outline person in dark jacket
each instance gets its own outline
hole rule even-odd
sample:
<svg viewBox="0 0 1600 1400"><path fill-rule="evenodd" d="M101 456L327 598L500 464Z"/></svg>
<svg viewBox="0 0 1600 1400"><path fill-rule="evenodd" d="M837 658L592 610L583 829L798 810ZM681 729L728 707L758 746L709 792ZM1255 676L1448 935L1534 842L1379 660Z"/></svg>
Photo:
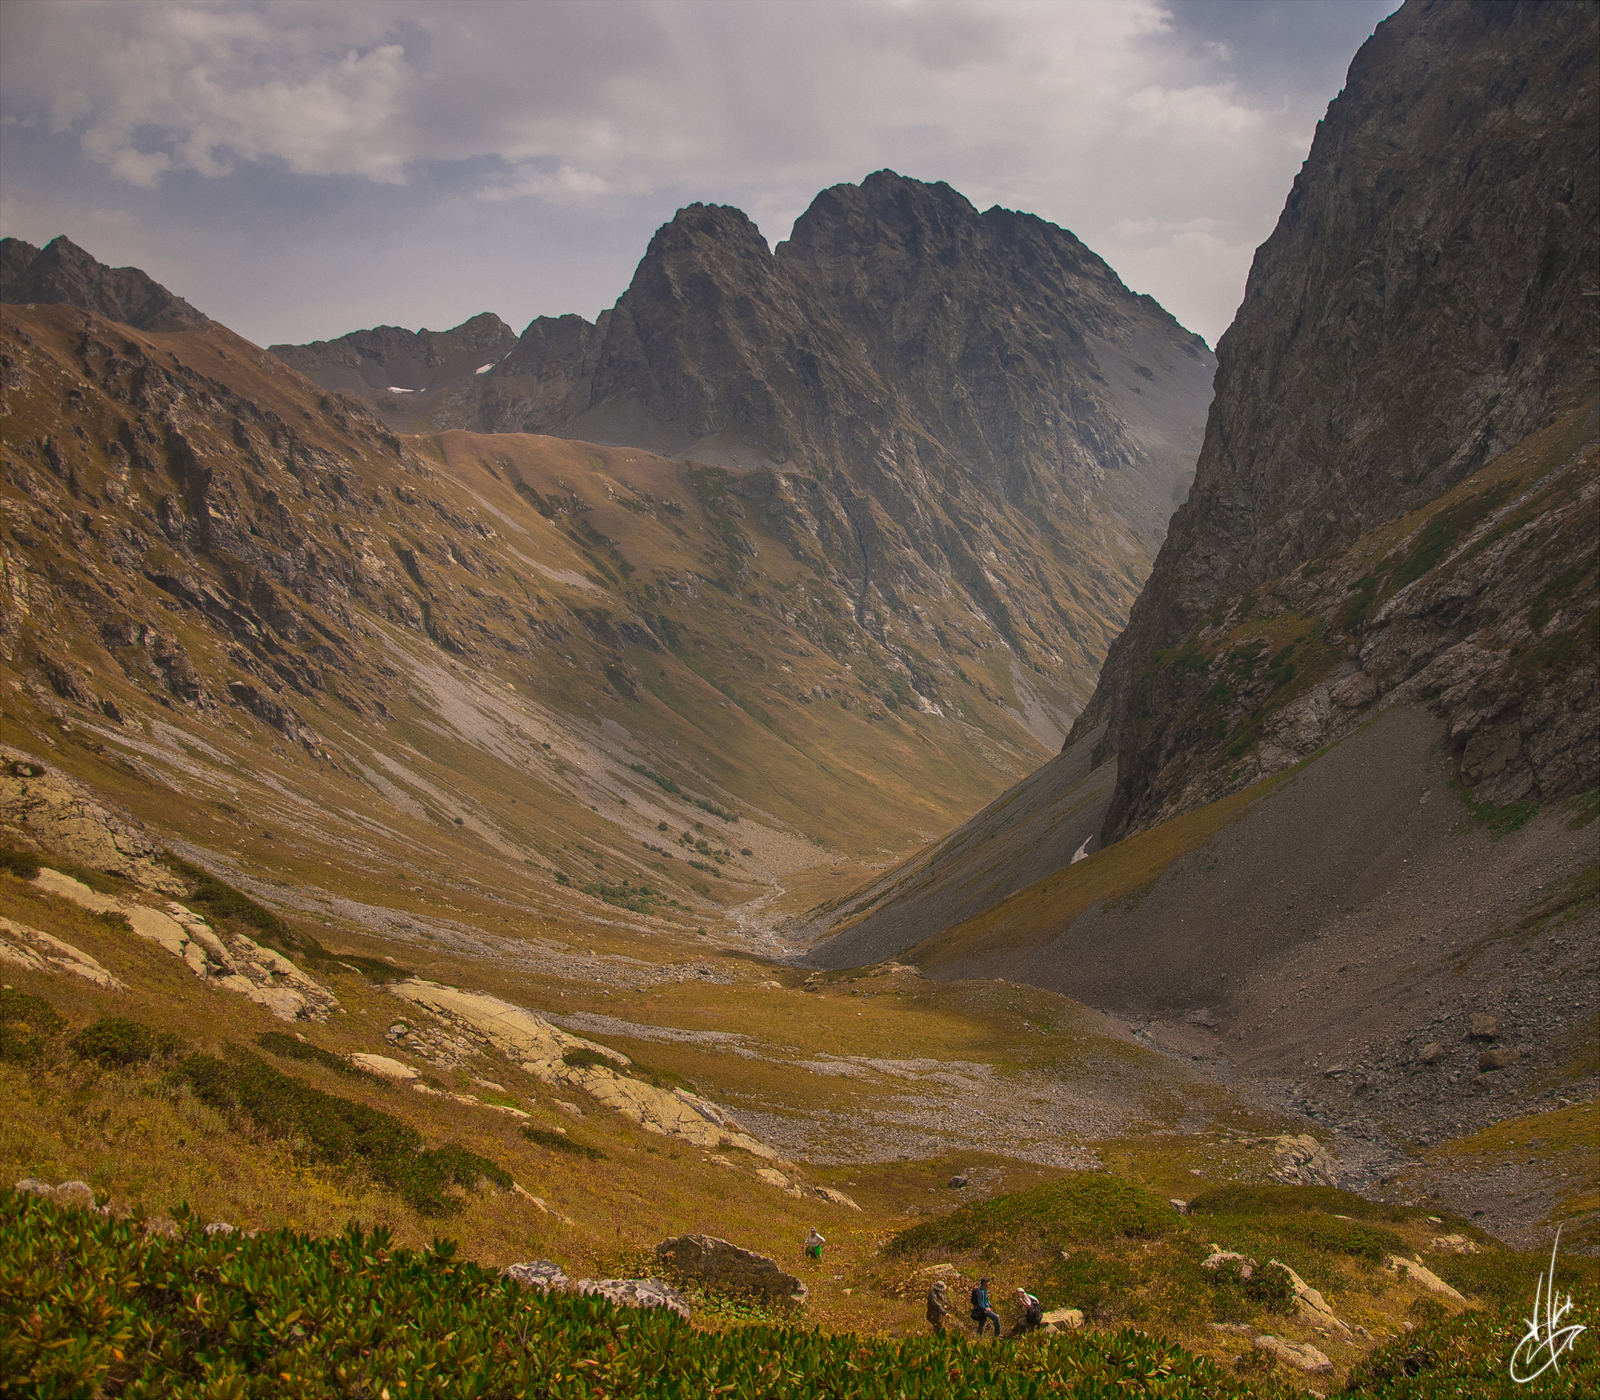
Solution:
<svg viewBox="0 0 1600 1400"><path fill-rule="evenodd" d="M992 1322L995 1338L1000 1336L1000 1320L990 1303L988 1291L989 1280L985 1277L980 1279L978 1286L972 1290L970 1299L972 1320L977 1324L977 1335L980 1339L984 1333L985 1325Z"/></svg>
<svg viewBox="0 0 1600 1400"><path fill-rule="evenodd" d="M949 1312L945 1282L941 1279L933 1284L928 1293L926 1316L936 1335L943 1336L945 1319Z"/></svg>

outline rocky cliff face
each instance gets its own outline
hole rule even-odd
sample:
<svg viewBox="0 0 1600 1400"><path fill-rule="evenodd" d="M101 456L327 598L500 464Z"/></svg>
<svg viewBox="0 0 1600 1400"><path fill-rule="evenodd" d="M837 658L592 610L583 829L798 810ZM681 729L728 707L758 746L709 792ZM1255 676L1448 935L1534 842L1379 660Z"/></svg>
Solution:
<svg viewBox="0 0 1600 1400"><path fill-rule="evenodd" d="M1223 719L1209 741L1188 722L1194 695L1217 685L1216 665L1167 665L1168 654L1205 643L1305 562L1433 500L1593 392L1597 338L1596 9L1591 6L1411 2L1382 25L1353 61L1344 93L1330 107L1273 235L1258 251L1238 318L1220 343L1216 394L1191 496L1175 517L1151 579L1111 654L1079 732L1107 720L1121 767L1106 834L1123 834L1173 809L1181 781L1206 743L1238 745L1238 726ZM1543 633L1479 638L1483 677L1505 704L1480 704L1453 730L1457 747L1469 747L1482 725L1521 707L1520 688L1488 680ZM1552 768L1536 756L1543 742L1532 733L1504 763L1522 776L1501 784L1496 796L1563 796L1580 776L1564 759ZM1323 643L1366 656L1380 612L1323 607ZM1459 643L1492 611L1478 583L1456 578ZM1431 661L1428 648L1414 648L1385 672L1394 685ZM1369 599L1399 580L1391 567L1353 584ZM1529 519L1523 502L1520 525L1561 535L1564 524ZM1539 628L1573 625L1576 617L1540 610ZM1533 572L1579 566L1560 549ZM1548 579L1530 578L1514 609L1525 607ZM1582 688L1582 667L1559 674Z"/></svg>
<svg viewBox="0 0 1600 1400"><path fill-rule="evenodd" d="M657 232L625 296L593 326L577 317L537 319L499 365L387 410L442 428L539 433L635 447L735 470L730 494L849 600L852 617L923 675L917 656L1003 652L1024 672L1056 671L1069 702L1040 701L1041 732L1069 720L1154 553L1172 509L1186 492L1214 364L1210 351L1149 299L1129 293L1109 267L1069 233L1034 217L996 208L981 214L953 189L882 173L823 192L775 252L740 210L695 204ZM959 619L957 635L935 613Z"/></svg>
<svg viewBox="0 0 1600 1400"><path fill-rule="evenodd" d="M1211 807L1347 738L1390 706L1425 708L1440 720L1458 780L1484 811L1511 810L1514 819L1600 782L1595 514L1600 481L1595 404L1596 211L1595 7L1411 3L1383 25L1353 61L1346 90L1331 106L1274 234L1258 253L1243 307L1219 346L1217 390L1191 496L1175 515L1154 571L1060 757L929 852L827 913L837 940L817 953L823 962L895 955L940 927L965 926L964 944L991 952L988 916L1054 881L1092 880L1096 865L1067 865L1133 833L1182 850L1173 817L1203 829ZM1039 895L1036 931L1043 947L1074 922L1058 892Z"/></svg>
<svg viewBox="0 0 1600 1400"><path fill-rule="evenodd" d="M11 303L72 304L142 330L160 331L185 329L206 323L205 315L136 268L109 268L63 236L53 240L41 251L18 239L0 239L0 301Z"/></svg>

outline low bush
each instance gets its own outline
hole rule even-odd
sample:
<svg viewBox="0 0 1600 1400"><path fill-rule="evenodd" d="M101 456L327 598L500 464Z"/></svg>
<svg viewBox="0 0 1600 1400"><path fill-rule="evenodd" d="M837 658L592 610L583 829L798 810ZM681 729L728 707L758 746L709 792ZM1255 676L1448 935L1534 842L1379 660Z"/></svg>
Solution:
<svg viewBox="0 0 1600 1400"><path fill-rule="evenodd" d="M76 1036L72 1045L78 1057L93 1061L104 1068L116 1068L142 1064L158 1059L168 1058L184 1047L182 1039L168 1032L158 1031L139 1022L123 1018L105 1018L87 1027Z"/></svg>
<svg viewBox="0 0 1600 1400"><path fill-rule="evenodd" d="M47 1042L65 1028L66 1022L46 1000L10 988L0 989L0 1060L18 1064L29 1064L40 1060Z"/></svg>
<svg viewBox="0 0 1600 1400"><path fill-rule="evenodd" d="M432 1396L565 1400L607 1396L615 1400L684 1400L713 1395L809 1400L825 1397L1022 1400L1069 1393L1090 1400L1137 1394L1179 1400L1252 1396L1284 1400L1294 1393L1264 1377L1245 1383L1180 1347L1133 1331L1034 1338L1011 1346L979 1345L960 1337L887 1339L771 1325L700 1333L667 1310L620 1309L600 1298L527 1289L458 1255L446 1240L422 1251L396 1249L382 1229L318 1239L288 1231L208 1238L199 1219L180 1207L177 1238L145 1237L138 1225L4 1190L0 1197L0 1347L7 1387L36 1396L118 1395L123 1400L198 1400L202 1396L326 1398Z"/></svg>
<svg viewBox="0 0 1600 1400"><path fill-rule="evenodd" d="M1134 1183L1099 1172L1075 1172L1055 1181L987 1201L974 1202L945 1216L916 1225L895 1235L885 1248L890 1257L908 1257L934 1250L975 1250L1033 1240L1050 1249L1069 1242L1104 1242L1120 1237L1155 1239L1174 1231L1179 1221L1169 1202Z"/></svg>
<svg viewBox="0 0 1600 1400"><path fill-rule="evenodd" d="M1534 1298L1525 1255L1522 1260L1527 1294L1517 1302L1428 1319L1375 1350L1356 1364L1340 1394L1349 1397L1381 1396L1388 1400L1444 1400L1448 1397L1594 1396L1600 1393L1600 1350L1584 1337L1558 1360L1558 1368L1531 1384L1516 1384L1509 1375L1510 1359L1527 1330L1527 1318ZM1600 1308L1600 1291L1591 1280L1574 1286L1576 1317L1592 1319ZM1557 1281L1564 1295L1569 1285Z"/></svg>
<svg viewBox="0 0 1600 1400"><path fill-rule="evenodd" d="M576 1047L565 1052L562 1057L563 1063L571 1068L597 1066L620 1071L624 1067L608 1056L586 1047Z"/></svg>
<svg viewBox="0 0 1600 1400"><path fill-rule="evenodd" d="M522 1136L531 1142L556 1151L594 1161L605 1160L606 1154L598 1148L578 1142L559 1132L529 1124L523 1124L519 1130Z"/></svg>
<svg viewBox="0 0 1600 1400"><path fill-rule="evenodd" d="M0 869L8 872L24 880L31 880L38 875L41 865L39 857L34 853L20 850L6 845L0 845Z"/></svg>
<svg viewBox="0 0 1600 1400"><path fill-rule="evenodd" d="M343 1057L310 1043L281 1032L270 1031L259 1034L255 1039L258 1046L280 1057L319 1065L341 1075L371 1079L375 1077L360 1070Z"/></svg>
<svg viewBox="0 0 1600 1400"><path fill-rule="evenodd" d="M491 1161L454 1144L424 1150L420 1131L385 1111L320 1091L243 1052L228 1062L196 1051L182 1059L174 1076L204 1102L222 1112L238 1112L267 1134L295 1143L298 1151L308 1159L340 1166L363 1166L423 1215L446 1215L460 1209L460 1200L448 1193L451 1185L469 1188L485 1178L506 1189L513 1183L509 1174Z"/></svg>
<svg viewBox="0 0 1600 1400"><path fill-rule="evenodd" d="M1421 1210L1369 1201L1362 1197L1333 1187L1268 1184L1234 1184L1217 1187L1199 1194L1190 1203L1190 1215L1279 1216L1317 1212L1327 1215L1346 1215L1356 1219L1382 1220L1392 1223L1404 1223L1423 1214Z"/></svg>

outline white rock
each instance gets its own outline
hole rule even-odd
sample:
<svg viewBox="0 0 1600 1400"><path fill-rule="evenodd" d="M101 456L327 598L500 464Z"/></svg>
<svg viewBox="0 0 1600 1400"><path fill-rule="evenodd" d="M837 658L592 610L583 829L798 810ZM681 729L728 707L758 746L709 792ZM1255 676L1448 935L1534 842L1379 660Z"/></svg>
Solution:
<svg viewBox="0 0 1600 1400"><path fill-rule="evenodd" d="M419 1072L412 1067L392 1058L380 1055L361 1052L356 1052L347 1057L356 1067L383 1078L398 1082L410 1082L419 1079Z"/></svg>
<svg viewBox="0 0 1600 1400"><path fill-rule="evenodd" d="M1465 1305L1467 1301L1465 1297L1426 1267L1419 1259L1407 1260L1397 1256L1389 1256L1385 1263L1385 1268L1410 1279L1426 1290Z"/></svg>
<svg viewBox="0 0 1600 1400"><path fill-rule="evenodd" d="M108 990L123 991L127 987L87 953L49 934L0 917L0 948L0 959L21 965L33 971L64 971L80 977Z"/></svg>
<svg viewBox="0 0 1600 1400"><path fill-rule="evenodd" d="M1295 1343L1267 1333L1256 1337L1255 1344L1291 1366L1311 1374L1329 1373L1334 1369L1331 1360L1318 1349L1307 1344Z"/></svg>

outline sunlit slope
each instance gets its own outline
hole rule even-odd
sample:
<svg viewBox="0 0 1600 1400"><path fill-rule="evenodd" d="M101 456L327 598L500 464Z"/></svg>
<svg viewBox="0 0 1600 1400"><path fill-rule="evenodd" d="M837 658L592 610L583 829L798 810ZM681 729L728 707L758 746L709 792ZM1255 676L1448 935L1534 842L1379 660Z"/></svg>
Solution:
<svg viewBox="0 0 1600 1400"><path fill-rule="evenodd" d="M9 677L3 737L97 783L139 815L247 872L289 885L338 872L356 898L395 893L396 872L474 886L550 912L616 909L692 921L817 858L817 848L889 854L950 825L1043 758L1042 733L1088 689L1086 669L1063 687L1004 648L969 645L955 596L925 600L952 649L936 657L864 626L797 537L778 539L758 500L771 481L615 449L516 435L399 439L351 401L326 394L220 325L148 335L65 306L6 307L3 510L9 523L0 645Z"/></svg>

